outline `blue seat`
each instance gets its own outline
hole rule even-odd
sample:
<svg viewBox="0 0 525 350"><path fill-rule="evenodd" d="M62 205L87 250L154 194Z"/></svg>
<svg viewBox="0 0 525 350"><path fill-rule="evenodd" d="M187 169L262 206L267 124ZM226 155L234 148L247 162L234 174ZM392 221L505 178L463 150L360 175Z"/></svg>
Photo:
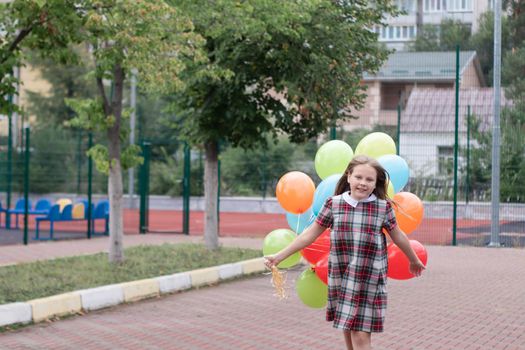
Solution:
<svg viewBox="0 0 525 350"><path fill-rule="evenodd" d="M61 211L59 220L62 221L69 221L73 220L72 214L72 210L73 208L72 204L66 204L68 205L64 206L62 212Z"/></svg>
<svg viewBox="0 0 525 350"><path fill-rule="evenodd" d="M53 234L54 222L56 221L60 221L61 216L60 209L60 204L56 204L52 206L47 215L42 217L38 217L35 219L36 223L36 227L35 238L37 240L41 240L39 233L39 226L42 221L49 221L50 223L50 235L48 239L53 239Z"/></svg>
<svg viewBox="0 0 525 350"><path fill-rule="evenodd" d="M49 211L51 207L51 202L47 199L43 198L38 200L34 208L32 208L32 204L30 200L28 202L28 215L46 215ZM22 215L25 214L25 199L21 198L15 203L15 208L11 209L4 209L4 212L8 215L15 214L16 218L15 219L15 228L19 229L18 219L18 215ZM8 227L6 219L6 228L10 228L10 224Z"/></svg>
<svg viewBox="0 0 525 350"><path fill-rule="evenodd" d="M15 228L17 229L19 228L18 219L18 215L26 213L25 212L25 198L21 198L17 200L17 201L14 209L7 209L7 211L6 215L10 216L11 214L15 214L16 218L16 224ZM30 212L32 207L31 203L31 200L28 200L28 209ZM10 224L8 227L7 224L7 219L6 222L6 228L10 228Z"/></svg>
<svg viewBox="0 0 525 350"><path fill-rule="evenodd" d="M96 219L104 219L105 223L105 229L103 233L104 234L108 234L109 230L109 201L107 200L100 200L95 207L94 211L92 211L93 215L92 214L93 226L94 228L94 223Z"/></svg>
<svg viewBox="0 0 525 350"><path fill-rule="evenodd" d="M37 201L33 210L30 211L30 214L38 215L41 214L47 215L51 208L51 203L48 199L42 198Z"/></svg>
<svg viewBox="0 0 525 350"><path fill-rule="evenodd" d="M35 240L52 240L54 232L54 222L77 221L87 220L88 216L87 205L87 201L81 201L79 202L84 205L84 216L79 218L76 212L74 216L74 209L79 203L74 204L68 204L63 207L62 211L60 211L60 204L54 204L45 216L39 217L36 218L36 225ZM94 234L102 234L107 235L108 231L109 211L109 203L106 199L100 202L94 207L92 203L92 214L91 219L94 227L95 220L100 219L105 220L105 228L104 232L98 233L94 232ZM50 233L48 238L40 238L40 223L44 221L50 221Z"/></svg>
<svg viewBox="0 0 525 350"><path fill-rule="evenodd" d="M4 213L5 216L7 216L7 210L5 207L4 209L0 200L0 227L1 225L1 213Z"/></svg>

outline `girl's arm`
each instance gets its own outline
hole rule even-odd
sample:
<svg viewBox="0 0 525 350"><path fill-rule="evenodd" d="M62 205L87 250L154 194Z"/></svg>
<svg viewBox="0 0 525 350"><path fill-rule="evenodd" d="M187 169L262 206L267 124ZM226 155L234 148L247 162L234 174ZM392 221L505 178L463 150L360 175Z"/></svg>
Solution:
<svg viewBox="0 0 525 350"><path fill-rule="evenodd" d="M312 243L319 235L327 229L315 222L299 235L297 237L294 241L277 253L269 256L265 256L265 263L268 268L277 265L282 261L291 255L300 250L306 247Z"/></svg>
<svg viewBox="0 0 525 350"><path fill-rule="evenodd" d="M416 254L412 248L408 239L405 233L397 226L390 232L390 236L392 240L401 250L405 254L409 260L410 264L409 269L412 274L416 276L420 276L425 267Z"/></svg>

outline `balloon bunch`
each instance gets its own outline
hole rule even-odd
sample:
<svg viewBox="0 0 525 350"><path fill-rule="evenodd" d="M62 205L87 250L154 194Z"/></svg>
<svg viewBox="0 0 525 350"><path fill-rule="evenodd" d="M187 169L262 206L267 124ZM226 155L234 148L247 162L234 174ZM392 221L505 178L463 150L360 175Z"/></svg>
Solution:
<svg viewBox="0 0 525 350"><path fill-rule="evenodd" d="M317 151L314 163L316 172L322 181L316 186L307 174L297 171L288 172L279 179L276 189L276 194L278 201L285 211L289 229L278 229L270 232L263 241L263 255L275 254L289 244L314 221L326 200L334 194L338 182L354 155L366 155L376 159L389 174L388 195L394 202L393 206L399 227L407 234L412 233L420 224L423 218L423 204L417 196L409 192L401 192L409 180L409 168L407 162L396 154L395 141L388 135L379 131L367 135L359 142L354 152L348 144L340 140L333 140L325 143ZM296 281L296 292L305 305L315 308L325 307L327 297L327 284L330 243L330 230L326 229L312 244L282 261L277 267L288 268L300 263L301 255L311 266L304 271ZM409 271L409 261L396 245L392 243L388 245L388 277L402 280L414 277ZM427 253L422 244L414 240L410 240L411 245L422 262L426 265Z"/></svg>

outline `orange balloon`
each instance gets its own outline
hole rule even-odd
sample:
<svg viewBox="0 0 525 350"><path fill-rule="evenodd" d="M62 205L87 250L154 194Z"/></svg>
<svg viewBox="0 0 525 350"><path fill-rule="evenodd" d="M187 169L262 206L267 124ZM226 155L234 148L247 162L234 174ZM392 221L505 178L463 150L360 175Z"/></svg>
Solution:
<svg viewBox="0 0 525 350"><path fill-rule="evenodd" d="M311 178L307 174L297 171L293 171L287 173L280 178L276 188L276 196L281 206L288 212L295 214L300 214L306 212L311 207L313 200L315 189L315 185Z"/></svg>
<svg viewBox="0 0 525 350"><path fill-rule="evenodd" d="M412 232L421 224L424 213L423 203L415 194L408 192L400 192L395 194L393 198L394 203L393 207L396 217L398 225L402 231L408 234Z"/></svg>

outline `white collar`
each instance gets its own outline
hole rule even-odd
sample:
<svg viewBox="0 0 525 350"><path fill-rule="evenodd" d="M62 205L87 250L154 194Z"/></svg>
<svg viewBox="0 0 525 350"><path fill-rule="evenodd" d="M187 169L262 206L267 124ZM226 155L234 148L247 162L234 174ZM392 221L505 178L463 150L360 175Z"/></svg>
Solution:
<svg viewBox="0 0 525 350"><path fill-rule="evenodd" d="M354 208L360 203L364 203L374 201L377 199L376 195L372 193L368 198L361 200L357 200L352 197L351 196L349 192L345 192L344 194L343 192L343 199Z"/></svg>

